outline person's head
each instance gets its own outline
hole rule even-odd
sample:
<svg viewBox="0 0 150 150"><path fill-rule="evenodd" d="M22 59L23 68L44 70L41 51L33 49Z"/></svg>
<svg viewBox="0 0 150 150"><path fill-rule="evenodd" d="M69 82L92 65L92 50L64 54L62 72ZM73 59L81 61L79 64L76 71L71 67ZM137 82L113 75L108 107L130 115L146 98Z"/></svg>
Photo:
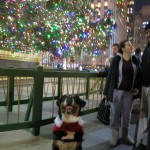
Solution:
<svg viewBox="0 0 150 150"><path fill-rule="evenodd" d="M125 40L121 42L119 47L119 51L118 52L122 54L127 53L125 54L129 54L133 53L133 47L130 41L129 40Z"/></svg>
<svg viewBox="0 0 150 150"><path fill-rule="evenodd" d="M136 48L138 49L135 49L135 54L137 55L141 55L142 50L140 48Z"/></svg>
<svg viewBox="0 0 150 150"><path fill-rule="evenodd" d="M150 20L149 22L145 27L146 37L148 40L149 42L150 40Z"/></svg>
<svg viewBox="0 0 150 150"><path fill-rule="evenodd" d="M115 43L114 43L112 47L113 51L113 56L117 56L116 55L118 52L119 48L119 44Z"/></svg>

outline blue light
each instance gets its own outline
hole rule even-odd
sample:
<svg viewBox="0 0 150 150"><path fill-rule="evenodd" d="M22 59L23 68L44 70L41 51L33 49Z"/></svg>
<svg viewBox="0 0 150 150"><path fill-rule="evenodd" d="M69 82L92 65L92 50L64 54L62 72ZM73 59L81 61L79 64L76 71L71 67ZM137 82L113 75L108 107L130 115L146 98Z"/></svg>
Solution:
<svg viewBox="0 0 150 150"><path fill-rule="evenodd" d="M69 18L70 17L74 16L74 12L70 12L66 14Z"/></svg>
<svg viewBox="0 0 150 150"><path fill-rule="evenodd" d="M22 29L22 28L19 28L20 32L24 31Z"/></svg>
<svg viewBox="0 0 150 150"><path fill-rule="evenodd" d="M99 55L100 51L99 53L99 50L95 50L94 53L95 55Z"/></svg>
<svg viewBox="0 0 150 150"><path fill-rule="evenodd" d="M71 26L71 24L69 23L67 23L67 27L70 28Z"/></svg>
<svg viewBox="0 0 150 150"><path fill-rule="evenodd" d="M65 44L62 48L65 52L68 48L69 50L69 46Z"/></svg>
<svg viewBox="0 0 150 150"><path fill-rule="evenodd" d="M113 31L115 29L113 25L111 28Z"/></svg>
<svg viewBox="0 0 150 150"><path fill-rule="evenodd" d="M41 29L44 33L45 30L45 27L41 27Z"/></svg>

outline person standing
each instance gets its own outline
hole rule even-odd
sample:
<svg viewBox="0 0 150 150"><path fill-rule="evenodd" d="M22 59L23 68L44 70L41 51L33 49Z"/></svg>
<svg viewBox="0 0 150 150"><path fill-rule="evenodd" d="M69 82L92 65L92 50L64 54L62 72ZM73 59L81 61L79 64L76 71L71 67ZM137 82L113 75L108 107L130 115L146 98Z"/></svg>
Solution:
<svg viewBox="0 0 150 150"><path fill-rule="evenodd" d="M109 100L111 105L110 120L110 126L112 130L112 138L110 141L110 145L112 146L116 146L119 138L120 117L120 113L121 114L122 122L121 126L122 128L122 134L121 141L125 144L129 145L133 145L134 144L134 140L129 136L129 131L131 115L133 101L131 96L135 96L140 93L139 92L140 88L140 76L139 63L135 55L133 55L133 47L130 41L126 40L120 43L120 47L118 53L112 60L107 77L105 87L103 93L105 97Z"/></svg>
<svg viewBox="0 0 150 150"><path fill-rule="evenodd" d="M106 68L110 66L111 61L113 57L117 55L119 48L119 44L118 43L114 43L112 47L112 52L113 56L109 58L106 58L105 62L105 66Z"/></svg>
<svg viewBox="0 0 150 150"><path fill-rule="evenodd" d="M138 49L135 49L135 55L141 64L142 59L141 58L141 54L142 50L140 48L136 48Z"/></svg>
<svg viewBox="0 0 150 150"><path fill-rule="evenodd" d="M141 68L142 80L142 92L141 99L140 114L138 126L137 141L135 150L143 150L150 149L150 133L148 136L148 132L150 132L150 26L150 22L149 20L149 24L147 24L145 28L146 36L148 43L143 53L142 58ZM147 144L149 144L148 147L147 149ZM149 139L148 137L149 136Z"/></svg>
<svg viewBox="0 0 150 150"><path fill-rule="evenodd" d="M110 63L112 60L112 58L116 56L118 52L119 48L119 44L118 43L114 43L112 47L113 52L112 50L113 55L110 59Z"/></svg>

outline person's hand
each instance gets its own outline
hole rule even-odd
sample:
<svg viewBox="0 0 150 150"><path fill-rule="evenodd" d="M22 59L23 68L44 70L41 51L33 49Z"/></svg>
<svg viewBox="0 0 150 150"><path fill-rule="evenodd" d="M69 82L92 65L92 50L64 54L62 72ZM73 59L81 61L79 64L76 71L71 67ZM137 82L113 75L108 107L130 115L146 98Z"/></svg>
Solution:
<svg viewBox="0 0 150 150"><path fill-rule="evenodd" d="M136 87L135 90L134 88L132 92L134 92L132 94L133 96L137 96L139 93L139 91Z"/></svg>
<svg viewBox="0 0 150 150"><path fill-rule="evenodd" d="M105 98L106 101L108 101L108 99L107 95L104 95L103 98Z"/></svg>
<svg viewBox="0 0 150 150"><path fill-rule="evenodd" d="M107 99L107 95L103 95L103 97Z"/></svg>

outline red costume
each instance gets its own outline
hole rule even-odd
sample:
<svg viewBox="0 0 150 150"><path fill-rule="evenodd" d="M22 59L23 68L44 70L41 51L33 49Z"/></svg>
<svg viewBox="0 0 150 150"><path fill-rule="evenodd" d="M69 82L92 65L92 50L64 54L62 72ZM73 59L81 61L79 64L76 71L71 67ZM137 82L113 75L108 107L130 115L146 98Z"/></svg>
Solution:
<svg viewBox="0 0 150 150"><path fill-rule="evenodd" d="M66 131L75 132L79 132L83 133L83 127L82 126L77 123L79 122L73 123L65 123L63 122L61 126L62 127L59 127L55 125L52 130L53 132L58 131Z"/></svg>

